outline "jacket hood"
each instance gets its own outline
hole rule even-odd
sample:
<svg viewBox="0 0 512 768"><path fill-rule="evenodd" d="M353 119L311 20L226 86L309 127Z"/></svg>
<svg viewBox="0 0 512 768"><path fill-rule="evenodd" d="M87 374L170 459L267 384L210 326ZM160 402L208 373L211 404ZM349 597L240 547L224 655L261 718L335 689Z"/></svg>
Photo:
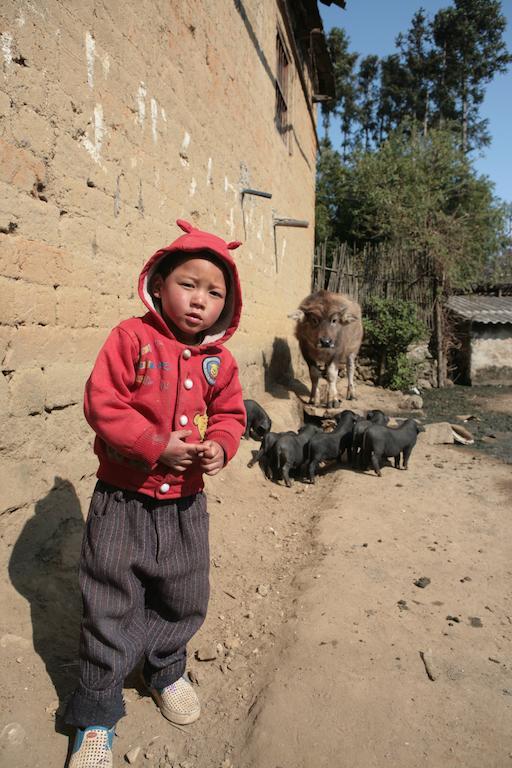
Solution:
<svg viewBox="0 0 512 768"><path fill-rule="evenodd" d="M237 241L227 242L223 239L215 235L196 228L188 222L183 220L176 220L177 225L185 232L169 245L156 251L147 262L143 268L139 278L138 292L141 299L152 315L158 319L160 325L164 326L168 334L172 334L161 314L160 303L150 292L151 281L160 261L170 254L175 254L177 259L185 254L193 254L199 252L207 252L215 256L221 261L228 271L230 278L224 310L218 320L207 332L200 345L216 342L225 342L232 336L239 324L242 307L242 298L239 278L236 265L229 251L237 248L241 243Z"/></svg>

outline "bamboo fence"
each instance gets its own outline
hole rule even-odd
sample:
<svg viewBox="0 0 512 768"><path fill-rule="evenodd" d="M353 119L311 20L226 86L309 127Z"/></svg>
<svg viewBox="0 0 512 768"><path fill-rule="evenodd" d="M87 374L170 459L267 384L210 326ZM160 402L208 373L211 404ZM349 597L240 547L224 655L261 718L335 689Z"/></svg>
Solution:
<svg viewBox="0 0 512 768"><path fill-rule="evenodd" d="M365 305L374 298L404 299L413 302L417 308L418 316L432 332L435 326L436 281L432 264L427 257L414 255L380 246L366 247L360 251L351 250L346 243L333 245L325 242L316 247L312 282L314 291L322 289L347 294L359 302L364 309Z"/></svg>

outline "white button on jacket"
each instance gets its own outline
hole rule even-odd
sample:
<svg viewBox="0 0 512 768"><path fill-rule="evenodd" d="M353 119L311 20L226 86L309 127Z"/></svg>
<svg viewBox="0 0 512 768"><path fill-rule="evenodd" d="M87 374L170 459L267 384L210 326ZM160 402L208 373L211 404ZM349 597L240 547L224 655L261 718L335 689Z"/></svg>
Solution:
<svg viewBox="0 0 512 768"><path fill-rule="evenodd" d="M167 483L163 483L160 487L159 489L161 493L167 493L170 489L170 485Z"/></svg>
<svg viewBox="0 0 512 768"><path fill-rule="evenodd" d="M189 359L191 356L191 350L187 349L185 349L182 354L184 359Z"/></svg>
<svg viewBox="0 0 512 768"><path fill-rule="evenodd" d="M188 423L188 417L185 415L181 415L179 419L179 422L181 426L186 426Z"/></svg>
<svg viewBox="0 0 512 768"><path fill-rule="evenodd" d="M184 387L188 390L190 390L193 386L193 382L192 380L187 378L184 382Z"/></svg>

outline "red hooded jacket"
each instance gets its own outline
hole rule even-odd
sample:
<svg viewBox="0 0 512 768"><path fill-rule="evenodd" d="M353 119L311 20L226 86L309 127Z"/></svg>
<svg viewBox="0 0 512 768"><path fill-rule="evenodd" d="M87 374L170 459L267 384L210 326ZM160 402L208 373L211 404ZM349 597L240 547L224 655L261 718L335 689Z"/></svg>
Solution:
<svg viewBox="0 0 512 768"><path fill-rule="evenodd" d="M185 233L168 246L157 251L144 266L139 279L139 295L149 311L143 316L122 321L110 334L100 352L86 386L84 407L86 419L96 434L94 448L99 460L98 478L113 485L160 498L178 498L196 493L204 487L200 466L194 464L180 476L172 475L168 467L158 461L168 442L172 431L186 428L194 432L186 441L214 440L222 446L228 462L235 454L245 427L245 412L236 362L230 352L222 346L233 334L238 326L242 306L241 291L237 270L229 251L240 243L227 243L221 238L194 228L186 222L178 220L178 224ZM231 276L223 314L198 346L186 345L176 339L163 318L149 289L152 276L160 260L171 253L181 254L207 250L221 260Z"/></svg>

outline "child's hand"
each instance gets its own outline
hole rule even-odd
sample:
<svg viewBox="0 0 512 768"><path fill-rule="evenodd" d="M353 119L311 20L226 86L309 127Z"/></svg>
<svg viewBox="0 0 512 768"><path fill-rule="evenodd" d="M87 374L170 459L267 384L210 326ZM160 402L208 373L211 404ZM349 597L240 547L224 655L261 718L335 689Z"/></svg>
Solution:
<svg viewBox="0 0 512 768"><path fill-rule="evenodd" d="M201 449L199 454L200 458L200 466L204 473L211 476L216 474L224 467L225 461L225 456L224 451L218 443L214 441L206 441L201 444Z"/></svg>
<svg viewBox="0 0 512 768"><path fill-rule="evenodd" d="M193 431L187 430L178 430L172 432L166 448L160 456L159 461L170 467L174 474L182 473L191 466L198 458L202 449L202 444L186 443L185 438L191 435Z"/></svg>

